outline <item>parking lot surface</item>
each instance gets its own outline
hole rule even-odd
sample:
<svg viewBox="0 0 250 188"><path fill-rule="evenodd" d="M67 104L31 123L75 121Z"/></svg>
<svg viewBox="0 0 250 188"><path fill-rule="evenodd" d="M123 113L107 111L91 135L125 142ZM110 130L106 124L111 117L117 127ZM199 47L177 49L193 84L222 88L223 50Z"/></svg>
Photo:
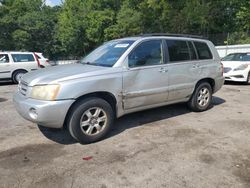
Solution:
<svg viewBox="0 0 250 188"><path fill-rule="evenodd" d="M180 104L163 107L127 115L117 120L112 131L105 140L89 145L84 145L74 142L67 132L63 130L52 130L38 126L21 118L15 110L12 101L12 95L17 86L7 83L0 83L0 187L87 187L98 187L102 188L109 187L169 187L173 188L194 187L225 187L250 188L250 86L228 83L213 97L213 105L210 110L200 113L191 112L184 104Z"/></svg>

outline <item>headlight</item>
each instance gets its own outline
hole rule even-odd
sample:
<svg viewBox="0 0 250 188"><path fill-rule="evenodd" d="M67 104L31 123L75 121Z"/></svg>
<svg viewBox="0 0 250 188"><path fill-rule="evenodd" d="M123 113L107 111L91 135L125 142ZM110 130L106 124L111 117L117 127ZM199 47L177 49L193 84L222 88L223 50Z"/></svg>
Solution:
<svg viewBox="0 0 250 188"><path fill-rule="evenodd" d="M243 64L234 69L234 71L245 70L248 66L248 64Z"/></svg>
<svg viewBox="0 0 250 188"><path fill-rule="evenodd" d="M49 100L51 101L56 99L54 98L56 98L60 88L60 85L37 85L39 86L34 86L32 89L31 98L41 100Z"/></svg>

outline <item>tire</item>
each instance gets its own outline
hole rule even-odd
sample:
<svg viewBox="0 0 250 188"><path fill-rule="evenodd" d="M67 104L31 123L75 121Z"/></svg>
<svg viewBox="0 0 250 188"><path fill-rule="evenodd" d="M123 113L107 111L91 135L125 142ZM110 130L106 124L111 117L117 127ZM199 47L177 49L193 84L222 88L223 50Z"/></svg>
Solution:
<svg viewBox="0 0 250 188"><path fill-rule="evenodd" d="M17 72L16 70L12 76L12 81L16 84L18 84L22 76L26 73L27 73L27 71L21 70L17 70Z"/></svg>
<svg viewBox="0 0 250 188"><path fill-rule="evenodd" d="M96 142L104 138L109 131L113 124L114 120L114 113L112 108L110 104L106 101L100 98L96 98L92 97L94 98L88 98L80 101L75 104L70 112L69 116L68 117L67 126L68 130L72 137L78 141L83 144L87 144L91 143Z"/></svg>
<svg viewBox="0 0 250 188"><path fill-rule="evenodd" d="M246 85L250 85L250 73L249 71L247 79L245 83Z"/></svg>
<svg viewBox="0 0 250 188"><path fill-rule="evenodd" d="M206 110L211 106L212 100L212 89L210 84L206 82L201 82L201 83L197 85L188 103L189 108L194 111L197 112L201 112Z"/></svg>

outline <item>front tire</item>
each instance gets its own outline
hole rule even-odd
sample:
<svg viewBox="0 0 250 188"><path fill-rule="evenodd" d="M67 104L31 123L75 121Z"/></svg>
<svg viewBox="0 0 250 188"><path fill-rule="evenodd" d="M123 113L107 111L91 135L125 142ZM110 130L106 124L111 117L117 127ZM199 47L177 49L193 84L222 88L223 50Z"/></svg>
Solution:
<svg viewBox="0 0 250 188"><path fill-rule="evenodd" d="M202 82L196 87L194 92L191 98L188 103L189 108L194 111L199 112L201 112L207 110L210 106L212 102L212 89L210 84L206 82Z"/></svg>
<svg viewBox="0 0 250 188"><path fill-rule="evenodd" d="M114 118L114 113L112 108L110 104L106 101L102 99L98 98L87 98L76 103L73 107L69 115L68 125L67 126L71 136L81 143L83 144L87 144L95 142L100 140L104 138L110 129L113 124Z"/></svg>
<svg viewBox="0 0 250 188"><path fill-rule="evenodd" d="M24 74L28 72L27 71L21 70L17 70L17 71L13 73L12 77L12 81L16 84L19 83L19 82Z"/></svg>

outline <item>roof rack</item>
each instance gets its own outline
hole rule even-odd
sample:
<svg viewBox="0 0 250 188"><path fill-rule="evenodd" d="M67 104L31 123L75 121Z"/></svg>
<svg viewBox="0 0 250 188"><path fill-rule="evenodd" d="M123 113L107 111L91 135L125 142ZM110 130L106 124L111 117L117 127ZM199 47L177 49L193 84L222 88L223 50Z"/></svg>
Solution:
<svg viewBox="0 0 250 188"><path fill-rule="evenodd" d="M147 33L149 34L145 34L137 35L141 37L157 36L163 36L178 37L182 37L193 38L206 39L205 37L197 35L184 34L180 34L166 33Z"/></svg>

